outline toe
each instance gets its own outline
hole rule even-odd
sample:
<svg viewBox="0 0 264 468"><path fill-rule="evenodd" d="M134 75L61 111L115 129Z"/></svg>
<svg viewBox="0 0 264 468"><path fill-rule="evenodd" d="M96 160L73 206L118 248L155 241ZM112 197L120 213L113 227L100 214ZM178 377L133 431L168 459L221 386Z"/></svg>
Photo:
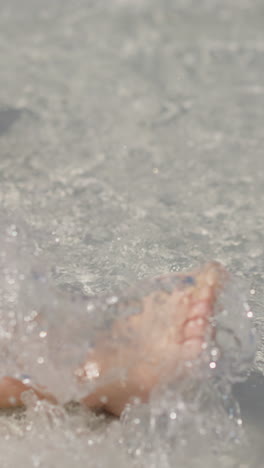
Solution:
<svg viewBox="0 0 264 468"><path fill-rule="evenodd" d="M212 313L212 307L213 305L211 300L206 299L196 302L191 305L188 316L188 319L203 318L205 319L209 317Z"/></svg>
<svg viewBox="0 0 264 468"><path fill-rule="evenodd" d="M189 339L185 340L182 346L182 348L181 357L183 361L188 361L196 359L198 357L202 350L203 338L201 337L196 337Z"/></svg>
<svg viewBox="0 0 264 468"><path fill-rule="evenodd" d="M208 326L208 322L202 317L197 317L199 318L192 319L187 321L184 330L184 340L188 340L196 337L203 338L205 334L206 328Z"/></svg>

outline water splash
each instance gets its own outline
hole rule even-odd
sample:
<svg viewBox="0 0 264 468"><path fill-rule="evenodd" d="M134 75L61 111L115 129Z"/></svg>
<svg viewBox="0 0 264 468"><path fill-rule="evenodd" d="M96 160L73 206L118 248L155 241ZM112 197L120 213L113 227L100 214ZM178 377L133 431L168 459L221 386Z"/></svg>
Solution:
<svg viewBox="0 0 264 468"><path fill-rule="evenodd" d="M29 391L23 395L28 409L21 415L4 419L1 429L5 443L4 458L10 464L12 448L15 440L21 459L21 466L44 467L55 466L52 461L59 458L61 466L67 467L75 463L84 466L89 456L89 467L108 466L109 456L120 466L158 467L167 468L174 466L199 467L202 460L209 465L217 454L220 468L222 461L228 467L228 453L242 447L243 435L243 423L238 406L232 395L232 384L246 377L255 354L255 338L252 323L252 314L237 281L231 277L217 300L212 325L214 329L213 337L208 336L202 353L197 361L185 363L187 376L180 379L176 376L169 384L162 383L152 394L149 404L140 404L127 407L120 421L106 425L95 415L80 408L73 414L61 406L55 407L47 402L37 402ZM14 224L6 229L1 244L1 341L1 375L12 375L25 380L45 384L61 403L80 398L89 391L89 385L81 388L73 377L73 372L93 342L99 329L106 328L125 309L119 306L126 298L115 294L99 299L82 297L72 293L61 293L51 286L49 273L38 266L40 259L30 255L28 250L24 248L21 235ZM130 289L133 306L129 313L137 313L142 295L156 287L156 281L144 283L142 290ZM176 287L163 280L164 291ZM186 287L182 281L178 287Z"/></svg>

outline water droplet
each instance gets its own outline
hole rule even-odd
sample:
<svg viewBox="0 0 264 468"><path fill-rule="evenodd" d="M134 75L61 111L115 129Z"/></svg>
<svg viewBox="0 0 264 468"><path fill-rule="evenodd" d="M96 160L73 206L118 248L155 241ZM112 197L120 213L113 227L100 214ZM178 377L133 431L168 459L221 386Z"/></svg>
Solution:
<svg viewBox="0 0 264 468"><path fill-rule="evenodd" d="M135 425L139 425L140 423L140 419L139 418L135 418L133 422L134 422Z"/></svg>
<svg viewBox="0 0 264 468"><path fill-rule="evenodd" d="M108 305L113 305L117 303L118 301L118 297L116 296L112 296L108 298L107 299L106 301Z"/></svg>
<svg viewBox="0 0 264 468"><path fill-rule="evenodd" d="M8 400L9 400L10 405L15 406L17 404L17 400L14 396L10 396Z"/></svg>
<svg viewBox="0 0 264 468"><path fill-rule="evenodd" d="M41 331L39 334L40 338L45 338L47 336L47 332L45 331Z"/></svg>
<svg viewBox="0 0 264 468"><path fill-rule="evenodd" d="M95 307L94 304L90 303L89 303L86 308L88 312L90 312L94 311Z"/></svg>
<svg viewBox="0 0 264 468"><path fill-rule="evenodd" d="M20 379L23 383L23 384L27 385L30 384L31 380L30 376L26 374L22 374L20 377Z"/></svg>
<svg viewBox="0 0 264 468"><path fill-rule="evenodd" d="M214 348L211 350L211 354L213 357L217 357L219 353L219 349L218 348Z"/></svg>
<svg viewBox="0 0 264 468"><path fill-rule="evenodd" d="M99 369L99 368L96 362L89 362L85 365L84 369L85 373L85 378L89 380L91 380L95 378L98 378L100 374Z"/></svg>
<svg viewBox="0 0 264 468"><path fill-rule="evenodd" d="M100 401L104 404L106 404L108 401L108 397L106 396L102 396L100 399Z"/></svg>

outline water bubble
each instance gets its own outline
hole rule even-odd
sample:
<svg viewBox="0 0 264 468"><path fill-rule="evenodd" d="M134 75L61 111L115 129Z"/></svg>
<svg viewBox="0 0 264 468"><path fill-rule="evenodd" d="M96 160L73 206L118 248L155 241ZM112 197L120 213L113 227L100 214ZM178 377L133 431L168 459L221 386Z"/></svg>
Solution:
<svg viewBox="0 0 264 468"><path fill-rule="evenodd" d="M89 362L85 364L84 368L85 374L85 378L89 380L91 380L95 378L98 378L100 374L100 370L98 364L95 362Z"/></svg>
<svg viewBox="0 0 264 468"><path fill-rule="evenodd" d="M15 406L16 406L17 402L17 399L15 397L11 396L10 396L8 400L9 400L10 405Z"/></svg>
<svg viewBox="0 0 264 468"><path fill-rule="evenodd" d="M213 348L211 351L211 354L215 359L218 355L219 357L219 349L217 348Z"/></svg>
<svg viewBox="0 0 264 468"><path fill-rule="evenodd" d="M47 332L45 331L41 331L39 334L40 338L45 338L47 336Z"/></svg>
<svg viewBox="0 0 264 468"><path fill-rule="evenodd" d="M118 297L116 296L111 296L106 299L107 304L112 305L118 303Z"/></svg>
<svg viewBox="0 0 264 468"><path fill-rule="evenodd" d="M106 404L108 401L108 397L106 396L102 396L101 395L100 400L103 404Z"/></svg>

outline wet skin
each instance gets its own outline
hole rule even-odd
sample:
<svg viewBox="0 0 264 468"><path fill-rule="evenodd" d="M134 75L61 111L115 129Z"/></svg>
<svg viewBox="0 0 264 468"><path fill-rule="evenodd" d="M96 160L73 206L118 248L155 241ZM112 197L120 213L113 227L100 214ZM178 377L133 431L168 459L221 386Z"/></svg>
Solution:
<svg viewBox="0 0 264 468"><path fill-rule="evenodd" d="M201 352L206 335L211 333L210 319L213 313L215 301L220 290L227 277L227 273L219 263L212 262L197 270L187 274L171 274L157 278L154 282L155 286L153 290L142 297L140 312L123 318L117 318L109 332L98 335L95 347L88 353L79 369L75 369L75 374L73 378L77 379L80 385L90 383L93 389L81 402L92 409L102 409L119 416L127 404L131 402L136 398L146 402L152 389L162 381L181 376L186 361L191 361L198 357ZM39 399L47 399L55 404L56 399L42 387L31 387L19 380L6 376L0 382L0 407L5 408L24 405L20 395L31 388ZM132 306L127 301L123 307Z"/></svg>

